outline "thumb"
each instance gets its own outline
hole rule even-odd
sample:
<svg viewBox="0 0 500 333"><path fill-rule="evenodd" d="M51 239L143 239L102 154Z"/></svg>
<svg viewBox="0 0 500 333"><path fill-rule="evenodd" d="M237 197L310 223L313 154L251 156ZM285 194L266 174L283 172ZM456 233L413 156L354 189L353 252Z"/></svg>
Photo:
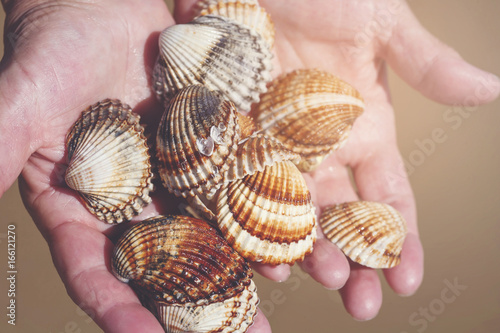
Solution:
<svg viewBox="0 0 500 333"><path fill-rule="evenodd" d="M500 94L500 83L499 78L492 74L481 70L464 61L456 51L440 41L426 30L412 13L409 7L405 5L394 28L393 33L386 46L386 60L398 75L410 85L427 97L437 102L445 104L475 105L487 103L495 99Z"/></svg>

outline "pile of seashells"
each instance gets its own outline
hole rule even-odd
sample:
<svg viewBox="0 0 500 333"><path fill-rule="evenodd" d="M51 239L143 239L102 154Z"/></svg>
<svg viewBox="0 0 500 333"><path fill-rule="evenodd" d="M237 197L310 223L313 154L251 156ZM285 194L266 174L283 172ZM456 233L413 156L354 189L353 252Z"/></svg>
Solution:
<svg viewBox="0 0 500 333"><path fill-rule="evenodd" d="M157 170L163 184L171 193L187 199L192 216L157 216L134 225L118 241L113 251L112 268L116 277L133 288L142 302L161 322L166 332L246 332L253 322L259 302L248 261L272 264L293 264L312 252L316 237L316 214L309 190L301 173L313 170L331 153L344 145L355 119L363 113L364 100L353 87L333 75L317 70L296 70L271 81L271 51L274 41L274 27L269 15L255 0L204 0L199 3L199 14L192 22L167 28L159 37L160 52L154 72L154 89L165 110L156 137ZM69 163L65 177L67 185L78 192L89 210L101 220L110 223L129 221L151 201L153 169L146 138L138 116L126 105L117 100L105 100L87 108L68 134L66 144ZM363 265L376 268L389 268L398 264L407 226L400 214L388 205L371 202L352 202L329 207L322 213L319 222L327 238L339 246L349 258Z"/></svg>

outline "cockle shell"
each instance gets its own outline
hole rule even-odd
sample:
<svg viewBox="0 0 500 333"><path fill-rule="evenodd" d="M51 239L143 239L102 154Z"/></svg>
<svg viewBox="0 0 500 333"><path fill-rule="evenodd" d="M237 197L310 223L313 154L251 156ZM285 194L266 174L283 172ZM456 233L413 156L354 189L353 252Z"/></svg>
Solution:
<svg viewBox="0 0 500 333"><path fill-rule="evenodd" d="M209 193L213 189L217 189L221 185L224 172L228 169L228 164L234 157L239 139L239 129L237 125L236 110L232 103L223 99L220 94L213 92L202 86L196 85L182 89L170 103L161 120L157 136L157 155L159 162L158 168L163 183L168 190L178 196L193 196L197 194Z"/></svg>
<svg viewBox="0 0 500 333"><path fill-rule="evenodd" d="M328 73L318 70L304 69L291 72L273 81L269 86L267 93L263 94L260 102L253 111L252 115L265 134L276 138L283 143L285 147L299 154L302 158L298 167L305 172L312 171L323 159L333 151L339 149L346 141L350 130L354 122L363 112L364 104L362 97L351 85Z"/></svg>
<svg viewBox="0 0 500 333"><path fill-rule="evenodd" d="M150 157L143 127L139 123L140 117L131 110L130 106L123 104L119 101L106 99L91 106L85 110L71 129L66 138L66 146L69 164L66 171L65 180L69 187L79 192L88 209L100 219L109 223L119 223L130 219L141 212L144 206L151 202L149 192L153 190Z"/></svg>
<svg viewBox="0 0 500 333"><path fill-rule="evenodd" d="M255 122L251 117L238 113L238 124L240 128L241 132L241 138L239 139L243 140L250 136L254 134L257 134L261 129Z"/></svg>
<svg viewBox="0 0 500 333"><path fill-rule="evenodd" d="M239 294L250 284L252 274L249 264L229 246L225 240L206 221L184 216L158 216L143 221L129 229L117 242L113 251L112 268L114 275L123 282L127 282L135 291L144 297L167 304L205 305L226 300Z"/></svg>
<svg viewBox="0 0 500 333"><path fill-rule="evenodd" d="M230 165L224 176L224 182L230 182L258 172L256 171L262 172L266 167L282 161L289 160L300 159L299 155L287 149L277 140L271 137L267 137L261 134L257 134L249 137L241 142L239 143L235 158Z"/></svg>
<svg viewBox="0 0 500 333"><path fill-rule="evenodd" d="M401 214L392 207L382 203L361 201L359 202L350 202L328 207L322 214L320 218L320 224L326 237L339 247L350 259L362 265L374 268L390 268L399 264L403 244L407 231L406 223Z"/></svg>
<svg viewBox="0 0 500 333"><path fill-rule="evenodd" d="M173 305L147 300L144 304L158 319L167 332L196 332L207 333L211 332L232 333L245 333L253 323L259 301L256 291L256 286L252 280L249 285L239 294L223 301L206 305L182 305L184 306Z"/></svg>
<svg viewBox="0 0 500 333"><path fill-rule="evenodd" d="M201 16L206 15L216 15L226 17L236 21L249 27L259 33L266 41L271 49L274 43L275 32L274 25L270 16L264 8L260 7L258 1L254 0L203 0L198 3L200 17Z"/></svg>
<svg viewBox="0 0 500 333"><path fill-rule="evenodd" d="M231 246L248 260L272 264L279 264L283 263L292 264L311 252L316 238L316 219L310 195L303 177L295 165L289 161L284 161L265 168L263 172L257 172L242 179L230 183L222 189L217 201L217 218L220 230Z"/></svg>
<svg viewBox="0 0 500 333"><path fill-rule="evenodd" d="M134 290L143 304L156 316L167 332L246 332L247 328L252 325L259 299L256 293L256 288L251 279L252 273L248 263L230 247L215 229L202 220L183 216L157 216L135 225L119 239L113 251L112 268L114 275L123 282L127 282Z"/></svg>
<svg viewBox="0 0 500 333"><path fill-rule="evenodd" d="M169 101L177 91L189 85L200 84L211 90L220 91L240 109L249 111L251 103L259 101L259 95L266 90L266 83L271 80L270 70L272 66L271 61L272 56L266 43L261 36L244 26L234 21L220 17L207 15L199 17L187 24L180 24L172 26L163 31L160 36L160 54L154 69L154 88L160 101Z"/></svg>

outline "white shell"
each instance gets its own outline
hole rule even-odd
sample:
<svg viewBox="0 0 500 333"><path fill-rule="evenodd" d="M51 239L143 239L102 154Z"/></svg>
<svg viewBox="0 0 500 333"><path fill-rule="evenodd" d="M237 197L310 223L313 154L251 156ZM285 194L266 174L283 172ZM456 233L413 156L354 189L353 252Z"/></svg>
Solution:
<svg viewBox="0 0 500 333"><path fill-rule="evenodd" d="M71 188L79 192L88 209L100 219L109 223L119 223L130 219L141 212L144 206L151 202L149 192L153 190L150 158L146 139L143 133L144 129L139 123L140 117L132 112L131 107L116 100L104 100L88 108L74 125L68 134L66 141L69 163L65 176L66 183Z"/></svg>
<svg viewBox="0 0 500 333"><path fill-rule="evenodd" d="M214 91L220 91L241 110L249 110L251 104L259 100L259 95L267 90L266 83L271 80L271 52L262 37L248 28L234 21L220 17L208 15L198 18L187 24L181 24L172 26L163 31L160 36L160 55L154 69L154 88L160 100L167 103L177 91L189 85L200 84Z"/></svg>
<svg viewBox="0 0 500 333"><path fill-rule="evenodd" d="M373 268L390 268L399 264L400 256L407 231L406 223L401 214L392 207L382 203L361 201L344 203L326 208L320 218L320 224L326 237L339 247L350 259L362 265Z"/></svg>

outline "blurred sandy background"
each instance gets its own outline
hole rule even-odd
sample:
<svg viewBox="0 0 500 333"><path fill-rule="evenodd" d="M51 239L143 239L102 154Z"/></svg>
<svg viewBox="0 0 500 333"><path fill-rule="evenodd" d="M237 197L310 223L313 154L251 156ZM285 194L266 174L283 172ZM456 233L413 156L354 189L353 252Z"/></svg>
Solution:
<svg viewBox="0 0 500 333"><path fill-rule="evenodd" d="M426 100L391 73L390 78L396 112L400 149L410 168L411 179L417 200L421 235L426 255L424 282L417 294L406 298L397 297L384 283L384 302L378 318L368 322L355 322L344 310L337 292L324 289L296 268L289 282L279 284L256 278L262 305L270 320L274 332L408 332L500 332L500 178L499 174L500 166L500 101L480 108L459 109L441 105ZM46 244L23 207L16 184L0 199L0 267L2 271L0 283L0 332L31 332L76 333L101 331L69 298L55 270ZM500 76L500 20L500 0L437 0L410 1L410 5L425 27L460 52L465 59ZM5 277L7 269L6 233L8 224L15 224L17 236L17 319L15 328L6 324L7 286ZM426 153L418 144L432 139L432 131L438 128L445 133L446 141L437 144ZM449 290L448 283L457 283L467 289Z"/></svg>

